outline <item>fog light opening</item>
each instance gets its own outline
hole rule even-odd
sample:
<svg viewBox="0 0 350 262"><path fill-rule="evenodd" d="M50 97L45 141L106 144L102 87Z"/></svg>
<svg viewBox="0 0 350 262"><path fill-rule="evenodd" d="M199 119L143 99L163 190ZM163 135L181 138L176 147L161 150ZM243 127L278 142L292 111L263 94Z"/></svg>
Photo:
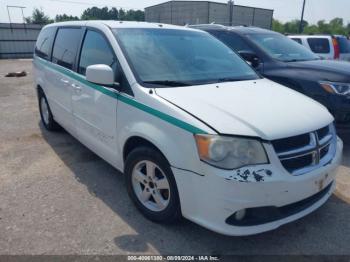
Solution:
<svg viewBox="0 0 350 262"><path fill-rule="evenodd" d="M246 214L246 209L244 209L237 211L235 214L235 219L239 221L243 219L244 219L244 218Z"/></svg>

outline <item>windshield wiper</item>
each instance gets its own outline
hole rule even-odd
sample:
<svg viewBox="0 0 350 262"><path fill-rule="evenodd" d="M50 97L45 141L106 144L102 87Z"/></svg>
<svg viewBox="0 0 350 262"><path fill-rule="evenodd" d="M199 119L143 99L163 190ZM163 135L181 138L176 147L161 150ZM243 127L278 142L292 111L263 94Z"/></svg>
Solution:
<svg viewBox="0 0 350 262"><path fill-rule="evenodd" d="M165 80L156 80L152 81L144 81L144 83L151 84L167 86L174 87L184 86L188 86L192 85L191 83L179 81Z"/></svg>
<svg viewBox="0 0 350 262"><path fill-rule="evenodd" d="M286 60L283 62L302 62L309 61L320 60L317 58L315 59L294 59Z"/></svg>
<svg viewBox="0 0 350 262"><path fill-rule="evenodd" d="M226 82L232 82L239 81L250 80L247 78L231 78L227 77L229 78L221 78L216 80L217 83Z"/></svg>

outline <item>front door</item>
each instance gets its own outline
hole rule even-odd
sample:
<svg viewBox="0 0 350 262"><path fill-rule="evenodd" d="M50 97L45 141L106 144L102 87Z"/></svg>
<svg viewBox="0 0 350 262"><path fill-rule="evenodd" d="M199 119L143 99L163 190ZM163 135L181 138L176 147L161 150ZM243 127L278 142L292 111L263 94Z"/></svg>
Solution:
<svg viewBox="0 0 350 262"><path fill-rule="evenodd" d="M86 69L89 65L104 64L110 66L116 73L117 67L117 61L113 52L106 38L99 32L91 30L87 30L83 42L78 67L78 77L74 80L72 97L73 111L75 126L79 140L95 152L108 161L113 164L117 159L116 129L117 121L117 99L118 93L115 89L90 83L85 80Z"/></svg>

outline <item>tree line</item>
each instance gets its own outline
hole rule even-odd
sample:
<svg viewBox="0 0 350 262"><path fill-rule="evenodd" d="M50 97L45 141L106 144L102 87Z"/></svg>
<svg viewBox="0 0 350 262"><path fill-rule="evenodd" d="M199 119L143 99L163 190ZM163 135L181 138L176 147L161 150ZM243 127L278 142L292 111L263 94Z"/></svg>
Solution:
<svg viewBox="0 0 350 262"><path fill-rule="evenodd" d="M328 22L324 20L320 20L315 24L310 24L306 21L303 21L302 32L304 34L329 34L350 36L350 23L345 24L343 18L335 18ZM289 22L283 23L277 20L273 20L272 27L273 30L284 34L298 34L300 26L300 20L294 20Z"/></svg>
<svg viewBox="0 0 350 262"><path fill-rule="evenodd" d="M45 24L57 22L76 20L114 20L137 21L144 21L145 17L144 11L140 10L129 10L114 8L102 7L104 8L92 7L84 10L80 17L64 14L57 15L52 19L40 9L36 8L33 11L32 16L25 18L27 23L40 24ZM303 34L338 34L350 36L350 23L345 24L343 18L335 18L328 22L321 20L314 24L310 24L306 21L303 21ZM294 20L284 23L278 20L273 19L272 26L272 30L285 34L295 34L299 33L300 24L300 20Z"/></svg>
<svg viewBox="0 0 350 262"><path fill-rule="evenodd" d="M95 7L85 9L80 17L64 14L60 14L55 16L55 18L51 18L47 15L46 15L42 9L36 8L33 11L31 16L25 18L26 23L37 24L42 24L42 25L51 23L55 22L59 22L77 20L111 20L134 21L144 21L144 11L140 10L126 10L122 8L116 9L118 8L111 8L105 7L101 8Z"/></svg>

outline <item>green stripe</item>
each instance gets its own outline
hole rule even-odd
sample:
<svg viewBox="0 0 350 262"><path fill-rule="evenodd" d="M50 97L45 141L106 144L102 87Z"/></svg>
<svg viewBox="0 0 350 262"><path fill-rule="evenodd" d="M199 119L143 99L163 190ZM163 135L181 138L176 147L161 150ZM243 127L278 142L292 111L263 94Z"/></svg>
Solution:
<svg viewBox="0 0 350 262"><path fill-rule="evenodd" d="M78 81L102 93L125 103L138 109L148 113L160 119L187 131L196 134L206 134L207 132L183 121L148 106L138 102L122 94L118 94L106 89L102 86L87 81L84 77L65 68L47 61L35 56L34 63L37 61L41 63L41 64L61 73Z"/></svg>

